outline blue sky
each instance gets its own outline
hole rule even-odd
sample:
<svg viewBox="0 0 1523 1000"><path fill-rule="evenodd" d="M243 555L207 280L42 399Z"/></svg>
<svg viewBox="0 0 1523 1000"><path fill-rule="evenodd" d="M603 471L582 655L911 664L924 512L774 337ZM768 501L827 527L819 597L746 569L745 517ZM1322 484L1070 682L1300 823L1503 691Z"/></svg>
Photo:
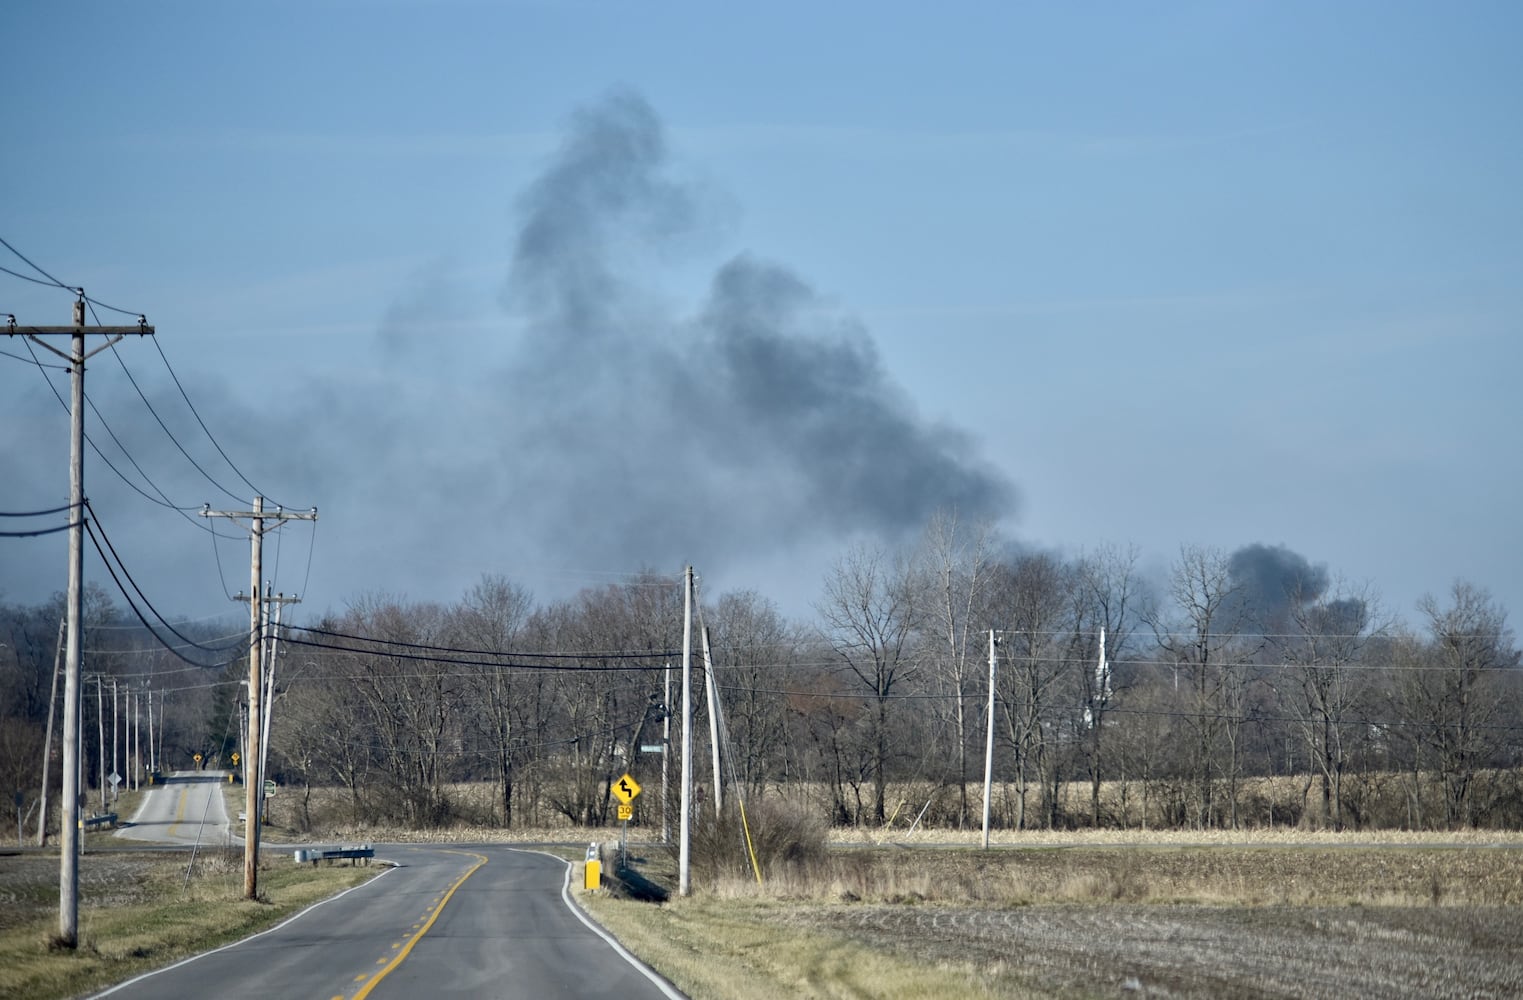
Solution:
<svg viewBox="0 0 1523 1000"><path fill-rule="evenodd" d="M240 471L277 501L321 510L310 577L305 527L287 529L280 589L304 590L316 613L372 591L450 601L484 573L503 573L546 599L649 565L668 572L694 561L712 589L751 588L805 613L831 557L850 536L904 528L921 510L884 496L962 482L1018 541L1074 553L1108 542L1133 543L1159 568L1185 545L1283 545L1383 594L1389 610L1411 619L1416 598L1467 578L1515 613L1523 604L1518 372L1523 311L1523 71L1516 56L1523 10L1512 3L768 4L395 3L59 5L19 2L0 11L8 65L0 235L45 269L103 302L146 313L187 392ZM102 524L161 611L194 617L226 610L226 590L247 586L246 550L140 499L96 463L86 480ZM0 356L0 510L33 510L66 496L66 420L31 365ZM86 384L113 429L177 505L236 506L185 464L148 415L114 358L101 358ZM755 387L754 371L710 377L726 336L757 323L817 390L854 375L848 408L728 410ZM129 341L117 349L166 421L222 485L250 493L198 433L153 346ZM61 540L0 540L0 594L36 600L64 586ZM600 278L594 318L537 297L524 234L537 218L567 237L548 282ZM69 295L0 274L0 310L25 323L66 323ZM609 152L609 186L574 155L579 140ZM648 158L628 161L610 137L654 139ZM584 218L572 210L580 196L609 197Z"/></svg>

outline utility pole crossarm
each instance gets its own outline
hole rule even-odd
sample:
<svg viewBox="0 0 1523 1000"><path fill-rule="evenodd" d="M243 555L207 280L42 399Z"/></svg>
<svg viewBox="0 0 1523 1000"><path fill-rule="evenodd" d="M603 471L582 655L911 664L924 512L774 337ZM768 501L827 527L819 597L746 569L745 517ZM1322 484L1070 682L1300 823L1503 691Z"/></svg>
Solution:
<svg viewBox="0 0 1523 1000"><path fill-rule="evenodd" d="M73 326L19 326L13 323L7 329L9 335L24 335L30 337L54 335L72 335L79 333L90 335L124 336L135 335L155 335L155 326L144 323L122 326L89 325Z"/></svg>
<svg viewBox="0 0 1523 1000"><path fill-rule="evenodd" d="M316 506L304 512L288 512L278 507L272 510L254 511L214 511L207 505L198 513L204 517L219 517L251 519L256 518L267 520L310 520L314 521L318 519L318 512Z"/></svg>

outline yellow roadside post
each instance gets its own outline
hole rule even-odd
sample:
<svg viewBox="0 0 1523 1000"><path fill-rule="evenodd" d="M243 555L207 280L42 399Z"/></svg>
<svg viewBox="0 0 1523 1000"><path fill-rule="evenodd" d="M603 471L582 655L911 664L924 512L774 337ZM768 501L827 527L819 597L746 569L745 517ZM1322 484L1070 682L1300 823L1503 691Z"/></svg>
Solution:
<svg viewBox="0 0 1523 1000"><path fill-rule="evenodd" d="M587 850L585 863L584 886L585 891L595 891L601 888L601 865L597 843L591 843Z"/></svg>

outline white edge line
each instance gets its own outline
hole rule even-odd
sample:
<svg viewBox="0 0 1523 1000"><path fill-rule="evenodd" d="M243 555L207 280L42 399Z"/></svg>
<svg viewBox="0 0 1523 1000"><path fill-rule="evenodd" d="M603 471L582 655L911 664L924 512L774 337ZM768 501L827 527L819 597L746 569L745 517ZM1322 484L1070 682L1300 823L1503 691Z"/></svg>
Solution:
<svg viewBox="0 0 1523 1000"><path fill-rule="evenodd" d="M605 942L621 957L649 980L671 1000L688 1000L688 998L657 972L626 949L611 935L585 913L569 896L569 884L573 869L573 863L549 852L512 849L525 853L539 853L563 862L566 866L561 896L568 909L586 926Z"/></svg>
<svg viewBox="0 0 1523 1000"><path fill-rule="evenodd" d="M300 919L326 903L332 902L354 891L368 887L397 867L392 865L371 879L335 895L319 901L293 915L275 926L209 951L190 956L167 966L144 973L90 996L90 1000L109 995L134 984L201 959L238 946L275 932Z"/></svg>

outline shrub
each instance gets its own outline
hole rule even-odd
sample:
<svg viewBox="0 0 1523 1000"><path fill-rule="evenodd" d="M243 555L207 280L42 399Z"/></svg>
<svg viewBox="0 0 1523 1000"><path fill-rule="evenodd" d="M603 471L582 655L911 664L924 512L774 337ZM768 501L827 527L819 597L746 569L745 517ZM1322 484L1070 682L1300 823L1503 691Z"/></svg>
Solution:
<svg viewBox="0 0 1523 1000"><path fill-rule="evenodd" d="M744 821L737 805L730 805L721 817L700 814L695 819L690 838L690 862L692 870L698 877L715 881L726 878L752 878L752 853L764 877L816 868L823 864L827 853L827 827L822 818L796 806L773 800L756 800L746 807Z"/></svg>

